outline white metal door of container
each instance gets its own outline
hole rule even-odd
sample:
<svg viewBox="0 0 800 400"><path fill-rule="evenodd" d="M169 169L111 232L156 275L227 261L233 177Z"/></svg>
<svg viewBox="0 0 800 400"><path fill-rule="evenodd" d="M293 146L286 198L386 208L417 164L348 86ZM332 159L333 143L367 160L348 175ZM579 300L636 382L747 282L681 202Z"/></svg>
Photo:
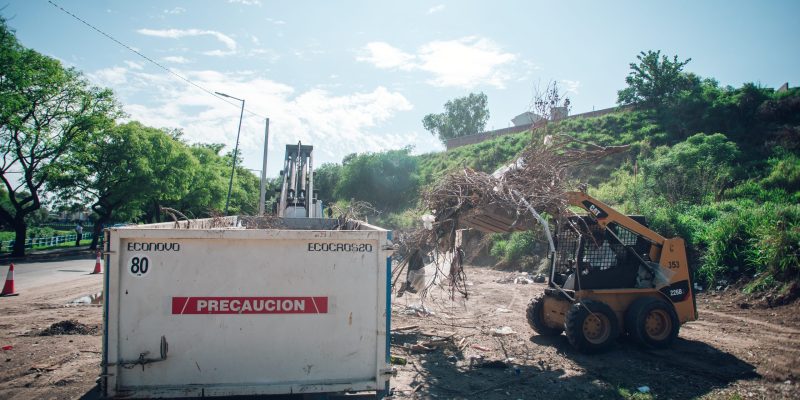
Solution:
<svg viewBox="0 0 800 400"><path fill-rule="evenodd" d="M117 284L115 301L110 299L109 307L116 307L116 326L109 330L109 337L117 338L109 362L121 361L114 379L116 390L143 393L142 388L153 388L149 395L157 395L159 389L203 387L202 394L280 393L306 391L383 389L379 371L385 337L385 255L380 249L385 232L346 232L333 237L309 231L289 231L267 234L262 231L230 231L203 235L199 232L171 233L155 230L119 238L116 265L109 278ZM138 365L136 360L158 360L162 335L168 344L167 360Z"/></svg>

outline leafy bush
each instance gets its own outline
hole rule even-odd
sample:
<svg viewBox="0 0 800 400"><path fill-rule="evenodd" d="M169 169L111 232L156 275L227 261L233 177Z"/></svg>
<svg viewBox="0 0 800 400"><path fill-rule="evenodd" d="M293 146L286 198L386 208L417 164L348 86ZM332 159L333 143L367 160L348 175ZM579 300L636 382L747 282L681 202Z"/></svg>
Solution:
<svg viewBox="0 0 800 400"><path fill-rule="evenodd" d="M683 201L694 203L700 203L708 196L714 197L733 177L732 164L739 152L735 143L728 141L724 135L720 134L707 135L699 133L671 147L663 146L656 149L653 157L642 160L642 168L650 190L663 196L672 203Z"/></svg>
<svg viewBox="0 0 800 400"><path fill-rule="evenodd" d="M506 263L510 264L517 263L524 257L532 255L537 242L535 233L532 231L525 231L523 232L514 232L510 234L493 234L491 238L491 243L490 254L494 257L501 259Z"/></svg>

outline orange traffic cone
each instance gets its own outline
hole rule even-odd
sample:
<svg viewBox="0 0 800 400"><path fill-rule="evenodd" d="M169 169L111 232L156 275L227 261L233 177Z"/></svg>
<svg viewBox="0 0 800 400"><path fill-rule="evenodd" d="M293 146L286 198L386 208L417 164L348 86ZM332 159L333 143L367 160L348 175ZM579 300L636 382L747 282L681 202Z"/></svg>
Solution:
<svg viewBox="0 0 800 400"><path fill-rule="evenodd" d="M10 265L4 287L3 288L1 293L0 291L0 296L16 296L20 293L15 293L14 286L14 267L13 263Z"/></svg>
<svg viewBox="0 0 800 400"><path fill-rule="evenodd" d="M93 272L90 274L98 274L102 273L101 260L101 252L97 251L96 259L96 263Z"/></svg>

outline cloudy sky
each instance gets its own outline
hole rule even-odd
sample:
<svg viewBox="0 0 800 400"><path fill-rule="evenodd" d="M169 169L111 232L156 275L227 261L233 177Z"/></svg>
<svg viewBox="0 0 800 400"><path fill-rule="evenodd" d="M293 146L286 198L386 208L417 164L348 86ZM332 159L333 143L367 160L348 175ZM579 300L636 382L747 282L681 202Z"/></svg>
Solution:
<svg viewBox="0 0 800 400"><path fill-rule="evenodd" d="M346 154L414 146L415 154L442 150L442 145L422 127L421 119L427 113L440 112L446 100L480 91L488 95L491 118L486 129L507 127L514 116L529 109L534 85L555 81L570 94L574 114L612 106L638 51L652 49L693 59L686 69L729 86L753 81L768 87L800 84L799 1L621 1L609 2L587 1L287 1L247 0L159 1L12 0L0 11L25 45L84 72L96 84L113 88L130 117L155 127L182 128L188 141L223 143L233 148L241 103L216 97L202 90L222 92L247 101L240 146L247 168L261 169L265 117L270 117L269 176L277 175L286 144L301 142L315 146L316 162L339 162ZM148 61L55 7L54 3L152 60Z"/></svg>

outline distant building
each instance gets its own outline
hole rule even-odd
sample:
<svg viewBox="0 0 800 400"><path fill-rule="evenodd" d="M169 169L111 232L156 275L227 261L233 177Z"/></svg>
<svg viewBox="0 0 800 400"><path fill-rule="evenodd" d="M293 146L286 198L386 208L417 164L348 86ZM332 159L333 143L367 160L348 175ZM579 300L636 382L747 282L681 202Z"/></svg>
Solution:
<svg viewBox="0 0 800 400"><path fill-rule="evenodd" d="M528 111L518 115L511 120L514 126L530 126L542 119L542 117L532 112Z"/></svg>
<svg viewBox="0 0 800 400"><path fill-rule="evenodd" d="M789 82L786 82L778 88L776 92L779 93L788 91L789 88L788 83Z"/></svg>
<svg viewBox="0 0 800 400"><path fill-rule="evenodd" d="M565 106L561 107L552 107L550 111L550 116L552 121L556 121L560 120L565 119L568 117L568 108Z"/></svg>

